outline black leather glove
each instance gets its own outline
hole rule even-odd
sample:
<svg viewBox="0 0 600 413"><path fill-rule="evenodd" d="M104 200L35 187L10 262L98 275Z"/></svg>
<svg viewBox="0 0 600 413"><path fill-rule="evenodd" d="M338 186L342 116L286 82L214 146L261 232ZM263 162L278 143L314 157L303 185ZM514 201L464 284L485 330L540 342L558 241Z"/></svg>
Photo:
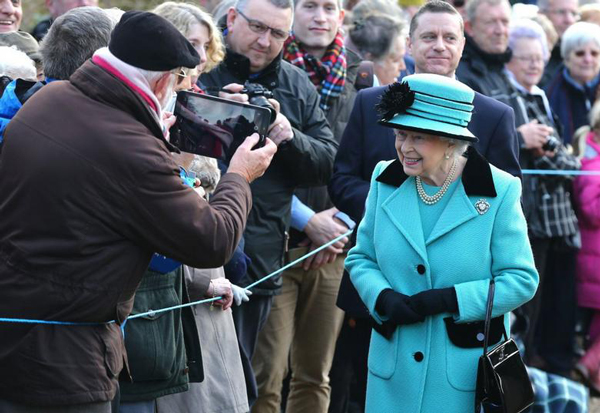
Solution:
<svg viewBox="0 0 600 413"><path fill-rule="evenodd" d="M389 317L390 321L398 325L404 325L416 323L424 321L425 317L415 312L410 305L410 297L406 295L396 292L391 289L384 289L377 298L376 309L382 315Z"/></svg>
<svg viewBox="0 0 600 413"><path fill-rule="evenodd" d="M456 292L453 286L448 288L440 289L433 289L424 291L410 297L410 301L409 301L411 309L422 316L430 316L446 312L458 312L458 305Z"/></svg>

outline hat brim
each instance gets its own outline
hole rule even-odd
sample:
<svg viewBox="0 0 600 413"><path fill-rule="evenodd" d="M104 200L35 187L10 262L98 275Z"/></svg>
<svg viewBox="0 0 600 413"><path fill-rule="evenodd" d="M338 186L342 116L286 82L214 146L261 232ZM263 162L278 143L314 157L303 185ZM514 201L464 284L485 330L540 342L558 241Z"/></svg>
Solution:
<svg viewBox="0 0 600 413"><path fill-rule="evenodd" d="M398 114L388 121L380 119L379 124L397 129L404 129L461 140L472 142L478 142L478 138L473 135L467 128L451 124L430 119L423 118L406 113Z"/></svg>

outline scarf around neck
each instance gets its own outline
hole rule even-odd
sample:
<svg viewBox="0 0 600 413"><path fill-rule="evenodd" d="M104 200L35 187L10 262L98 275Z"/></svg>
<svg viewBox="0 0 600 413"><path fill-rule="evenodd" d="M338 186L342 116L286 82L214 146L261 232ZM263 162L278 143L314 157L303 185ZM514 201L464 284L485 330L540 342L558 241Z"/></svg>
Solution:
<svg viewBox="0 0 600 413"><path fill-rule="evenodd" d="M331 107L333 101L341 95L346 79L347 67L345 46L342 34L338 32L334 40L330 45L323 56L320 60L309 54L304 51L293 33L290 36L286 41L283 52L283 58L292 64L307 72L308 76L317 89L320 95L320 106L324 111L328 111Z"/></svg>
<svg viewBox="0 0 600 413"><path fill-rule="evenodd" d="M166 137L166 130L162 121L162 108L157 98L152 91L148 82L144 76L140 73L138 69L122 61L113 55L106 46L96 51L92 58L93 62L123 82L128 87L142 98L142 99L148 106L153 116L162 129Z"/></svg>

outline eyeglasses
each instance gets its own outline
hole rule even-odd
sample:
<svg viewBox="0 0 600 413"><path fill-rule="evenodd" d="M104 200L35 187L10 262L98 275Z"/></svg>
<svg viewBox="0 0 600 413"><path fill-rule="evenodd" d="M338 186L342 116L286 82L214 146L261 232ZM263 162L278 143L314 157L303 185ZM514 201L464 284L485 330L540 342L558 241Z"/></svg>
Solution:
<svg viewBox="0 0 600 413"><path fill-rule="evenodd" d="M543 57L539 56L516 56L515 54L514 58L524 63L537 64L544 64L544 60Z"/></svg>
<svg viewBox="0 0 600 413"><path fill-rule="evenodd" d="M584 50L578 50L574 52L574 54L575 56L580 58L585 56L586 55L586 51ZM596 50L592 50L589 52L591 56L595 58L599 56L600 55L600 51Z"/></svg>
<svg viewBox="0 0 600 413"><path fill-rule="evenodd" d="M280 41L285 41L289 36L289 32L284 31L270 27L257 20L252 19L248 17L242 12L238 9L235 11L240 14L248 23L250 30L258 34L263 34L270 30L271 35L275 40Z"/></svg>
<svg viewBox="0 0 600 413"><path fill-rule="evenodd" d="M576 20L579 20L580 16L580 15L577 11L565 9L554 9L552 10L547 10L547 12L552 14L559 15L562 17L571 17Z"/></svg>
<svg viewBox="0 0 600 413"><path fill-rule="evenodd" d="M181 67L175 69L170 72L171 73L179 77L184 78L188 77L191 69Z"/></svg>

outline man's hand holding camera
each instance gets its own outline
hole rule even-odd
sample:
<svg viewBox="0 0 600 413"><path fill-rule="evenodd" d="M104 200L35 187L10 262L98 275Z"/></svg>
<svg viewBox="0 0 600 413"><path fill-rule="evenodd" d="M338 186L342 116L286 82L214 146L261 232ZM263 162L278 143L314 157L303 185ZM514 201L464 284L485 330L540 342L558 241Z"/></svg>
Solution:
<svg viewBox="0 0 600 413"><path fill-rule="evenodd" d="M228 169L228 173L236 173L242 176L250 183L264 174L278 148L271 139L267 138L263 147L255 149L251 149L259 142L259 136L255 133L246 139L237 149L232 158Z"/></svg>
<svg viewBox="0 0 600 413"><path fill-rule="evenodd" d="M290 123L286 117L280 113L278 113L274 123L272 123L269 129L269 137L278 147L282 142L292 140L294 136L294 132L293 131Z"/></svg>

